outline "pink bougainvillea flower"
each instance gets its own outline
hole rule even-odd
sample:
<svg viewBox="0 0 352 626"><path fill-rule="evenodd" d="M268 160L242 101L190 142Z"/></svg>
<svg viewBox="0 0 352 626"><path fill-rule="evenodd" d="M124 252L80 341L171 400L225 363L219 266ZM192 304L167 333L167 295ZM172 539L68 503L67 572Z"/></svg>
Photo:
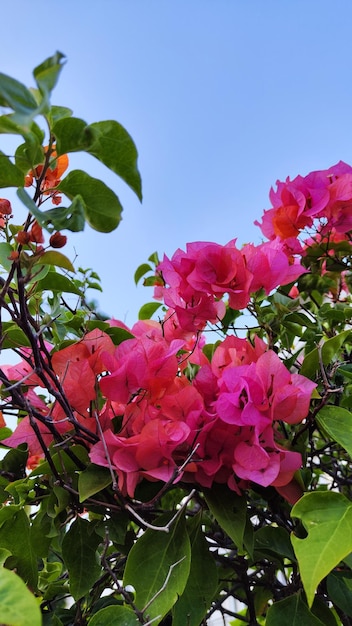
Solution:
<svg viewBox="0 0 352 626"><path fill-rule="evenodd" d="M257 246L247 244L242 251L246 259L247 265L253 276L250 287L251 293L263 288L267 294L280 285L284 285L296 281L298 277L308 271L300 264L300 259L292 257L288 257L280 239L276 238Z"/></svg>

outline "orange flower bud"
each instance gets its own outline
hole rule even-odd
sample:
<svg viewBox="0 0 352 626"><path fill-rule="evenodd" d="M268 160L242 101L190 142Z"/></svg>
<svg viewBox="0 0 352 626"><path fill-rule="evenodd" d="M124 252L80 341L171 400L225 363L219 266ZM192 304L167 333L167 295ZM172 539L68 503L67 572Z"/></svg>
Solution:
<svg viewBox="0 0 352 626"><path fill-rule="evenodd" d="M12 209L11 204L8 199L0 198L0 214L5 215L11 215L12 213Z"/></svg>
<svg viewBox="0 0 352 626"><path fill-rule="evenodd" d="M65 245L67 241L67 237L64 235L62 235L59 231L50 236L49 244L54 248L61 248Z"/></svg>

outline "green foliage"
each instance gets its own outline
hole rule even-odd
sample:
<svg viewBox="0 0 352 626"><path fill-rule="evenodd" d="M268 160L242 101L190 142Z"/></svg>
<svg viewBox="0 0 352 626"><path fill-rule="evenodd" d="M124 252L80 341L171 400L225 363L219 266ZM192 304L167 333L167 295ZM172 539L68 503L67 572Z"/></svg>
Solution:
<svg viewBox="0 0 352 626"><path fill-rule="evenodd" d="M342 494L327 491L305 494L295 505L292 510L291 515L301 520L308 534L304 539L292 535L292 542L299 565L302 580L308 601L308 606L312 605L315 591L322 579L338 565L352 550L352 503Z"/></svg>
<svg viewBox="0 0 352 626"><path fill-rule="evenodd" d="M29 591L22 579L12 571L4 568L0 568L0 617L1 623L10 626L41 626L42 622L40 609L37 601L33 594Z"/></svg>
<svg viewBox="0 0 352 626"><path fill-rule="evenodd" d="M175 604L179 595L183 593L189 576L191 559L191 552L190 541L186 529L184 519L181 515L166 533L158 530L147 529L130 551L127 561L124 576L124 584L133 586L135 590L135 603L141 613L144 613L157 624ZM167 524L169 516L159 519L159 524Z"/></svg>

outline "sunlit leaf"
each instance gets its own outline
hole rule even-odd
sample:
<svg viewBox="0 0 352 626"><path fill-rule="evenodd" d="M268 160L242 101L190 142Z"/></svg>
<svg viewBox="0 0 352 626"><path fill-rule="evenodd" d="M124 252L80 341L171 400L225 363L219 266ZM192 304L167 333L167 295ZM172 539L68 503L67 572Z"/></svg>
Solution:
<svg viewBox="0 0 352 626"><path fill-rule="evenodd" d="M144 263L139 266L135 272L134 277L135 284L137 285L141 277L142 277L147 273L153 271L151 266L148 264Z"/></svg>
<svg viewBox="0 0 352 626"><path fill-rule="evenodd" d="M162 306L162 303L158 302L151 302L144 304L140 309L138 315L138 319L141 320L150 319L155 312Z"/></svg>
<svg viewBox="0 0 352 626"><path fill-rule="evenodd" d="M70 260L66 256L59 252L55 250L47 250L39 257L37 262L38 264L49 265L60 267L67 270L71 272L75 272L75 269Z"/></svg>
<svg viewBox="0 0 352 626"><path fill-rule="evenodd" d="M63 275L53 271L49 271L47 275L42 279L38 281L37 285L37 289L42 290L49 290L55 292L60 292L73 293L80 296L82 295L81 291L77 288L73 281L67 277Z"/></svg>
<svg viewBox="0 0 352 626"><path fill-rule="evenodd" d="M42 622L41 612L38 603L36 599L26 586L21 578L14 572L0 567L0 623L9 626L41 626Z"/></svg>
<svg viewBox="0 0 352 626"><path fill-rule="evenodd" d="M316 588L322 579L330 573L352 550L352 504L346 497L339 493L330 491L320 492L316 491L304 495L292 508L291 516L301 520L308 534L306 538L302 539L292 535L291 540L299 565L301 577L310 607L312 604Z"/></svg>

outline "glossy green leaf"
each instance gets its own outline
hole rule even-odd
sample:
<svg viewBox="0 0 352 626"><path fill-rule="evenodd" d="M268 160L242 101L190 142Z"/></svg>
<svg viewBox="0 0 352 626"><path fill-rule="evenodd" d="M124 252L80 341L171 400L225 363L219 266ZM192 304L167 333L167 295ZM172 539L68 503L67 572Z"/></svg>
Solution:
<svg viewBox="0 0 352 626"><path fill-rule="evenodd" d="M2 325L1 348L4 349L11 349L23 347L28 347L31 345L29 340L26 334L15 324L11 322L4 322Z"/></svg>
<svg viewBox="0 0 352 626"><path fill-rule="evenodd" d="M89 126L89 130L93 132L93 136L94 140L87 151L94 156L124 180L127 184L136 194L141 201L142 199L141 178L138 170L137 163L138 155L136 147L131 137L124 127L116 121L111 120L94 123Z"/></svg>
<svg viewBox="0 0 352 626"><path fill-rule="evenodd" d="M46 250L38 259L37 264L48 265L59 267L67 270L71 272L75 272L75 269L70 260L64 255L62 253L55 250Z"/></svg>
<svg viewBox="0 0 352 626"><path fill-rule="evenodd" d="M146 263L144 263L139 266L135 272L134 277L135 284L137 285L139 281L145 274L150 272L153 271L151 266Z"/></svg>
<svg viewBox="0 0 352 626"><path fill-rule="evenodd" d="M101 540L92 530L91 523L84 519L78 517L70 527L64 537L62 545L62 555L69 573L70 592L76 601L84 596L90 589L99 576L101 571L101 566L97 554L97 548Z"/></svg>
<svg viewBox="0 0 352 626"><path fill-rule="evenodd" d="M179 517L172 525L169 533L147 529L134 545L129 553L125 569L124 580L124 585L132 585L136 592L135 603L139 610L145 610L150 620L155 618L155 625L159 623L163 616L173 607L179 595L183 594L189 574L191 555L190 542L183 518ZM160 525L166 523L165 516L159 520Z"/></svg>
<svg viewBox="0 0 352 626"><path fill-rule="evenodd" d="M306 538L302 539L292 535L291 539L298 562L303 585L307 596L309 606L311 606L314 598L315 591L320 581L352 551L352 504L346 497L339 493L330 491L322 492L307 493L293 506L291 513L291 517L300 519L308 534Z"/></svg>
<svg viewBox="0 0 352 626"><path fill-rule="evenodd" d="M266 626L327 626L311 612L303 600L300 593L298 593L273 604L268 611L266 621Z"/></svg>
<svg viewBox="0 0 352 626"><path fill-rule="evenodd" d="M158 302L151 302L144 304L140 309L138 315L138 319L141 320L150 319L155 312L162 306L162 303Z"/></svg>
<svg viewBox="0 0 352 626"><path fill-rule="evenodd" d="M113 120L94 123L89 125L82 119L65 117L57 122L53 129L56 140L58 154L62 154L77 151L86 151L103 163L110 169L124 180L129 187L134 191L140 200L142 199L141 180L137 165L138 153L135 145L131 137L121 124Z"/></svg>
<svg viewBox="0 0 352 626"><path fill-rule="evenodd" d="M103 182L90 176L82 170L74 170L67 175L61 182L58 189L66 195L69 199L73 200L75 196L80 195L83 200L85 213L86 218L91 227L100 232L110 232L117 227L121 219L122 207L118 198L110 188L106 186Z"/></svg>
<svg viewBox="0 0 352 626"><path fill-rule="evenodd" d="M41 611L40 612L38 601L26 586L21 578L14 572L0 567L0 620L1 624L9 626L41 626L42 622Z"/></svg>
<svg viewBox="0 0 352 626"><path fill-rule="evenodd" d="M247 505L245 496L239 496L225 486L214 484L213 488L205 491L205 498L211 512L221 527L233 541L236 546L242 551L243 548L246 523Z"/></svg>
<svg viewBox="0 0 352 626"><path fill-rule="evenodd" d="M71 152L84 151L88 149L93 139L92 134L89 130L85 130L89 127L86 122L80 118L64 116L56 122L53 128L53 133L56 139L56 148L58 155L66 154Z"/></svg>
<svg viewBox="0 0 352 626"><path fill-rule="evenodd" d="M91 463L84 471L80 472L78 482L78 487L80 502L84 501L88 498L112 484L112 479L110 471L106 468L100 467Z"/></svg>
<svg viewBox="0 0 352 626"><path fill-rule="evenodd" d="M325 405L319 412L316 417L316 420L319 426L323 428L330 437L344 448L352 459L352 413L345 409L337 406L329 405Z"/></svg>
<svg viewBox="0 0 352 626"><path fill-rule="evenodd" d="M345 330L324 342L321 348L321 358L323 365L327 365L332 362L334 358L338 355L343 345L351 336L351 330ZM300 373L310 378L313 378L315 373L319 367L319 352L318 348L316 348L306 355L301 368Z"/></svg>
<svg viewBox="0 0 352 626"><path fill-rule="evenodd" d="M60 73L63 66L62 60L66 58L62 53L56 52L53 56L48 58L42 63L36 67L33 71L33 75L40 90L42 94L49 95L55 86L57 82Z"/></svg>
<svg viewBox="0 0 352 626"><path fill-rule="evenodd" d="M0 151L0 188L15 187L19 187L24 185L24 175L22 171L15 165L11 162L7 155Z"/></svg>
<svg viewBox="0 0 352 626"><path fill-rule="evenodd" d="M140 623L133 611L127 607L113 605L115 606L109 606L102 609L95 613L89 621L89 626L110 626L114 625L119 626L136 626Z"/></svg>
<svg viewBox="0 0 352 626"><path fill-rule="evenodd" d="M217 567L214 558L209 550L209 545L202 531L201 520L197 518L192 520L192 526L190 529L191 553L191 565L190 572L185 589L173 608L173 626L199 626L209 607L217 589L218 580Z"/></svg>
<svg viewBox="0 0 352 626"><path fill-rule="evenodd" d="M37 557L32 546L29 520L23 508L21 508L8 520L3 523L1 527L0 538L0 547L11 551L11 567L15 568L20 577L34 589L36 588L38 575L37 566Z"/></svg>
<svg viewBox="0 0 352 626"><path fill-rule="evenodd" d="M38 281L37 286L37 290L49 290L55 292L60 292L73 293L80 296L82 295L80 290L76 286L72 280L67 277L63 275L53 271L49 271L47 275L42 279Z"/></svg>

